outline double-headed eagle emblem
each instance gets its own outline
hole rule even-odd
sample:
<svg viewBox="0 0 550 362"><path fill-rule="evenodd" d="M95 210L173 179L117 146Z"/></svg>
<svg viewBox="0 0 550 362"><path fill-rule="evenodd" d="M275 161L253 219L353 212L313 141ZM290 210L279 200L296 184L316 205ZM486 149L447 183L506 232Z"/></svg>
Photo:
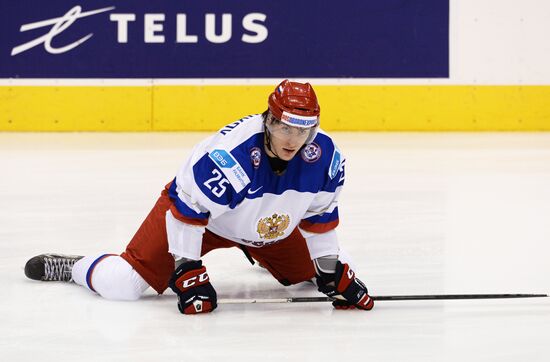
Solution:
<svg viewBox="0 0 550 362"><path fill-rule="evenodd" d="M287 229L290 223L290 219L289 215L279 215L275 213L270 217L261 218L258 222L257 231L261 239L274 239L278 237L283 235L285 230Z"/></svg>

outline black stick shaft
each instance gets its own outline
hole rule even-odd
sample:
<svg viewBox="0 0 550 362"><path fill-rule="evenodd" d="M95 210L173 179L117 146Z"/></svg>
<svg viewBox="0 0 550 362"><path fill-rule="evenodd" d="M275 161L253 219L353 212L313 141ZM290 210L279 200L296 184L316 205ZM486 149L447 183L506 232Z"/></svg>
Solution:
<svg viewBox="0 0 550 362"><path fill-rule="evenodd" d="M376 301L393 301L416 300L446 300L469 299L493 299L516 298L524 298L547 297L549 296L546 294L445 294L441 295L403 295L381 296L370 296ZM326 302L333 301L333 299L329 297L297 297L295 298L288 298L288 302Z"/></svg>

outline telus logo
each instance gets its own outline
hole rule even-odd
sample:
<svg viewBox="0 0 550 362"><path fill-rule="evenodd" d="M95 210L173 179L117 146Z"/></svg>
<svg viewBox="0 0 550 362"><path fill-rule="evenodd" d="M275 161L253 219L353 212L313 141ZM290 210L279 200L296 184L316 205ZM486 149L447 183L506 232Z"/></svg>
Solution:
<svg viewBox="0 0 550 362"><path fill-rule="evenodd" d="M46 51L51 54L61 54L70 51L83 43L93 36L93 32L77 41L60 48L56 48L51 45L53 39L68 28L78 19L94 15L113 10L116 7L109 7L86 12L83 13L80 6L75 6L64 15L60 17L22 25L19 32L23 32L52 25L52 26L49 32L31 41L18 46L12 49L11 56L15 56L43 43Z"/></svg>
<svg viewBox="0 0 550 362"><path fill-rule="evenodd" d="M20 32L24 32L44 27L51 26L50 31L42 36L13 48L11 53L12 57L39 45L43 44L46 51L51 54L60 54L65 53L81 45L92 37L93 33L87 35L74 42L61 47L53 47L51 43L54 38L66 30L79 19L115 10L114 6L83 12L81 6L77 5L72 8L63 16L21 25ZM204 16L204 38L211 43L218 44L228 42L233 36L233 23L232 14L223 13L221 17L221 32L217 32L216 25L216 14L207 12ZM241 42L252 44L260 43L266 40L268 36L268 30L265 24L267 17L264 13L249 13L242 18L241 23L242 29ZM144 43L165 43L164 26L166 15L161 13L147 13L143 15ZM136 22L136 13L110 13L109 21L117 23L117 43L128 43L128 34L131 28L130 23ZM187 14L179 12L176 16L176 31L175 42L182 44L199 42L199 34L192 34L187 28Z"/></svg>

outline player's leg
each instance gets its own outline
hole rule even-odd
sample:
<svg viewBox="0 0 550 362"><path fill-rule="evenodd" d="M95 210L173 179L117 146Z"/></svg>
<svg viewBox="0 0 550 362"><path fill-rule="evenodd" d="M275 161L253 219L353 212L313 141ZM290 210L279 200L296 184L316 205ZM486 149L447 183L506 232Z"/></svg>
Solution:
<svg viewBox="0 0 550 362"><path fill-rule="evenodd" d="M118 255L112 254L99 254L101 255L88 256L83 258L76 262L72 270L72 275L74 282L89 289L110 300L137 300L149 286L149 285L124 258Z"/></svg>
<svg viewBox="0 0 550 362"><path fill-rule="evenodd" d="M131 265L119 256L114 254L103 254L85 257L74 255L52 254L42 254L30 259L25 266L25 274L29 279L44 281L55 281L74 282L96 292L107 299L116 300L136 300L149 286L139 274L133 269Z"/></svg>
<svg viewBox="0 0 550 362"><path fill-rule="evenodd" d="M47 280L74 281L78 284L84 286L106 298L118 300L136 300L148 286L152 286L157 292L162 293L166 288L170 277L174 270L174 260L168 252L166 232L165 217L171 203L165 190L128 245L125 252L120 255L102 254L84 257L50 254L45 254L32 258L25 267L25 273L29 278L39 280Z"/></svg>
<svg viewBox="0 0 550 362"><path fill-rule="evenodd" d="M289 237L275 244L259 248L246 247L246 249L254 259L258 261L264 267L283 285L289 285L311 280L315 275L314 267L304 238L297 228L295 229Z"/></svg>

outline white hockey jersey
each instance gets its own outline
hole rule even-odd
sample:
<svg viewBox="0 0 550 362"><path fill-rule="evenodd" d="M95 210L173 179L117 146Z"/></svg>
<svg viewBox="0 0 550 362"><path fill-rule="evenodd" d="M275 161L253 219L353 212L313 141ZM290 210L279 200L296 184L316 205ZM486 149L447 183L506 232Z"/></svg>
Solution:
<svg viewBox="0 0 550 362"><path fill-rule="evenodd" d="M191 155L168 188L169 195L173 204L166 217L169 251L178 256L196 260L200 259L202 239L205 228L216 234L240 244L253 247L260 247L275 243L289 236L295 228L299 227L307 242L312 259L326 255L337 255L339 250L337 237L334 229L338 224L338 213L337 200L344 182L344 158L329 136L320 129L312 143L308 144L288 163L286 171L280 176L273 172L264 149L264 127L262 115L258 114L246 117L223 128L219 132L196 145Z"/></svg>

